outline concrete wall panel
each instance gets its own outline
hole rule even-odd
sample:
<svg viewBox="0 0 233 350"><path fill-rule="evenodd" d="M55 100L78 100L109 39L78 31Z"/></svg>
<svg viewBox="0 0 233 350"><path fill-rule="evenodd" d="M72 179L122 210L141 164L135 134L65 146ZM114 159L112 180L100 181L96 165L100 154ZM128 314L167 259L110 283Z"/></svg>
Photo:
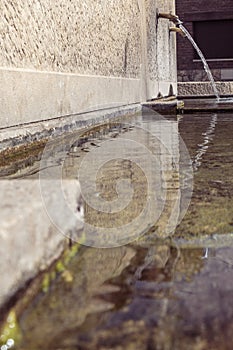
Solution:
<svg viewBox="0 0 233 350"><path fill-rule="evenodd" d="M117 0L60 0L53 2L46 0L24 0L12 1L2 0L0 7L0 48L0 102L1 106L0 117L0 128L8 127L80 113L105 107L105 108L137 103L156 98L160 92L164 96L169 94L171 83L175 93L176 87L175 33L169 33L169 21L165 19L157 19L157 11L169 12L174 10L174 0Z"/></svg>
<svg viewBox="0 0 233 350"><path fill-rule="evenodd" d="M21 70L0 69L0 79L2 83L0 86L1 111L1 127L8 127L12 125L12 121L16 125L20 125L29 122L34 122L78 113L123 105L127 105L136 101L140 101L140 80L99 76L92 76L46 72L41 72Z"/></svg>

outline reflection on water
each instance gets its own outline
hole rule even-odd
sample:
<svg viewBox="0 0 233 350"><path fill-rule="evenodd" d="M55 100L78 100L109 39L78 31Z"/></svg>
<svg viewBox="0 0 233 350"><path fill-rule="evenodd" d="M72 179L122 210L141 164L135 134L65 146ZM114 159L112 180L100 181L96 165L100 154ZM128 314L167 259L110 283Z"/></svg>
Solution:
<svg viewBox="0 0 233 350"><path fill-rule="evenodd" d="M202 133L203 137L203 142L197 146L199 147L198 149L195 157L193 161L193 166L195 171L199 170L198 169L201 165L202 159L204 155L207 151L209 147L210 142L213 140L215 132L215 130L217 122L217 115L215 114L214 113L211 119L209 128L204 132Z"/></svg>
<svg viewBox="0 0 233 350"><path fill-rule="evenodd" d="M114 139L120 134L133 136L138 125L148 128L157 135L158 143L149 135L146 141L147 146L158 150L162 176L162 184L166 183L167 190L162 214L156 225L149 228L143 238L125 246L108 249L83 248L67 267L69 278L62 272L51 285L48 292L37 295L19 319L23 339L15 348L20 350L59 349L75 350L122 349L214 350L232 349L233 313L233 240L232 236L233 216L232 208L233 182L232 175L233 153L233 122L232 115L225 114L184 115L181 120L169 119L168 123L161 121L156 123L147 116L147 119L135 118L126 130L120 124L109 126L108 130L94 133L80 143L72 141L72 147L67 150L61 146L60 152L54 154L54 165L58 164L62 154L67 155L63 164L63 174L65 178L73 177L77 172L85 154L93 148L101 147L100 141ZM116 195L115 183L119 177L129 177L138 189L134 204L125 217L116 216L115 220L131 220L142 208L146 190L141 169L125 161L124 166L117 160L106 164L105 168L98 174L96 192L102 194L105 200L113 200ZM194 164L198 165L194 174L194 192L189 210L175 232L172 239L157 240L163 233L174 231L176 222L180 220L183 204L188 186L182 180L187 160L180 151L181 144L177 134L178 129L187 146ZM85 206L85 214L90 220L102 222L106 220L93 213L91 208ZM20 170L20 176L28 174L34 178L29 169ZM113 168L112 181L108 179Z"/></svg>
<svg viewBox="0 0 233 350"><path fill-rule="evenodd" d="M191 203L188 212L177 231L177 235L184 237L190 237L208 234L219 234L232 232L233 224L233 179L232 175L233 155L233 140L232 136L233 126L232 114L219 113L221 114L210 114L186 115L179 126L182 137L188 148L192 159L195 161L197 155L201 154L200 165L194 175L194 190ZM203 151L202 145L206 142L208 148Z"/></svg>
<svg viewBox="0 0 233 350"><path fill-rule="evenodd" d="M55 349L158 349L230 349L231 339L233 312L232 292L233 284L233 269L232 248L210 249L208 259L203 259L203 249L179 249L164 243L155 245L150 250L150 255L145 247L135 246L110 249L97 249L89 248L73 260L69 267L69 271L73 278L72 282L66 282L61 274L47 293L36 298L20 319L20 326L23 333L23 340L17 349L40 349L44 348Z"/></svg>
<svg viewBox="0 0 233 350"><path fill-rule="evenodd" d="M112 247L128 243L140 238L150 229L158 236L165 237L173 234L177 226L182 219L188 207L192 193L192 181L193 171L189 154L183 141L179 134L178 121L176 116L166 119L147 108L143 113L128 120L89 129L84 132L72 133L50 142L46 146L41 160L36 162L30 167L16 169L15 173L7 175L9 179L24 178L35 180L40 176L41 192L45 202L54 193L60 193L63 197L62 190L57 188L61 183L60 179L62 173L62 179L79 179L82 191L84 219L85 242L86 246L105 247ZM65 233L64 229L47 204L47 210L53 222ZM80 230L72 233L72 239L83 243L83 234ZM6 174L6 168L1 173ZM69 184L74 186L74 181Z"/></svg>

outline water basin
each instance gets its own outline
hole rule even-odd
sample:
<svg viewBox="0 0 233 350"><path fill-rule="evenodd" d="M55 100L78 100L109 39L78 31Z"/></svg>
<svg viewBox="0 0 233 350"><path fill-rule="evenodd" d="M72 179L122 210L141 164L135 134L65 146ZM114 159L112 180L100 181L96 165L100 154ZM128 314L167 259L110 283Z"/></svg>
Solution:
<svg viewBox="0 0 233 350"><path fill-rule="evenodd" d="M79 350L110 349L158 349L179 350L232 349L233 313L233 301L232 297L233 285L233 180L232 176L233 162L233 115L229 113L194 113L166 119L170 124L159 124L165 127L162 140L167 142L167 146L176 150L172 158L162 146L158 155L162 165L161 169L167 171L162 179L161 186L166 182L169 186L161 217L155 225L151 225L138 240L130 242L126 245L104 249L85 247L74 257L64 271L58 273L45 291L37 294L24 311L19 314L18 321L20 336L14 348L19 350L24 349ZM123 124L112 125L82 139L81 144L76 144L66 155L63 170L68 177L76 173L87 150L98 147L103 140L114 140L120 135L130 133L139 125L151 130L158 130L158 123L153 117L135 117L127 121L128 129ZM177 203L177 193L185 195L190 192L177 192L177 182L174 178L180 170L170 161L176 159L181 168L184 161L179 152L181 142L177 135L177 129L188 149L193 166L193 192L190 205L183 219L172 232L172 237L163 237L158 233L166 230L169 217L178 224L180 211L175 206L182 208L182 197ZM37 179L40 172L39 159L28 167L19 166L7 173L5 166L1 176L12 178L26 178ZM130 167L130 176L139 189L135 198L135 205L128 211L127 218L141 208L144 190L140 169ZM111 200L115 195L112 185L116 180L115 173L119 171L119 163L108 164L107 173L111 172L110 180L105 182L106 198ZM58 166L65 148L61 146L53 165ZM124 171L119 174L128 173L129 166L126 161ZM124 219L120 216L114 219L120 222ZM147 145L154 141L149 136ZM89 216L96 215L89 210Z"/></svg>

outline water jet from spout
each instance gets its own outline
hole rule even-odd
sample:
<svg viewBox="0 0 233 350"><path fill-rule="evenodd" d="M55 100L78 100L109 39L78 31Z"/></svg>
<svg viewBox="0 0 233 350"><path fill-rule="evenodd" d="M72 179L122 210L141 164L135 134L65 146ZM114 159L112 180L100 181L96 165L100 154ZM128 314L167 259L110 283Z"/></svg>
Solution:
<svg viewBox="0 0 233 350"><path fill-rule="evenodd" d="M200 58L202 62L206 73L212 86L213 91L215 96L216 96L218 102L220 101L220 97L218 92L217 87L210 69L206 60L202 52L189 32L181 23L179 26L179 27L187 38L193 46Z"/></svg>
<svg viewBox="0 0 233 350"><path fill-rule="evenodd" d="M210 69L204 56L202 52L189 32L183 25L182 22L177 15L170 13L158 13L158 18L162 18L167 19L173 22L176 26L176 27L168 29L171 31L180 33L182 35L188 39L193 46L194 48L197 52L203 64L205 72L206 72L212 87L214 94L216 97L218 104L220 101L220 97L218 92L217 87Z"/></svg>

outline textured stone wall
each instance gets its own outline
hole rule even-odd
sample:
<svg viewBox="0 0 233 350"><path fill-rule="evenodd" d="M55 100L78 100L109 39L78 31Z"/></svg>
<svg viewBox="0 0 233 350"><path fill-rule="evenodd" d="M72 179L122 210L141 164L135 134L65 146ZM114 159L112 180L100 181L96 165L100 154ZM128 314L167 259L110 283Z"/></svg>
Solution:
<svg viewBox="0 0 233 350"><path fill-rule="evenodd" d="M154 39L157 38L157 31L158 27L157 18L157 4L155 1L151 0L146 0L145 2L146 6L147 20L147 48L148 70L148 78L153 80L157 80L158 78L157 56L157 40Z"/></svg>
<svg viewBox="0 0 233 350"><path fill-rule="evenodd" d="M27 124L90 111L123 106L155 98L161 94L165 96L169 95L171 83L176 92L176 60L175 33L169 33L170 21L162 19L158 20L157 12L174 12L175 0L60 0L53 2L49 0L1 0L0 7L0 102L2 107L0 113L0 127L2 128Z"/></svg>
<svg viewBox="0 0 233 350"><path fill-rule="evenodd" d="M169 82L176 82L176 34L169 32L169 28L174 25L169 21L158 17L158 12L167 13L175 13L175 2L170 0L145 0L146 7L147 19L147 56L148 68L147 72L149 83L148 95L152 98L156 83L157 85L158 94L167 95L169 88ZM175 86L174 91L175 93Z"/></svg>
<svg viewBox="0 0 233 350"><path fill-rule="evenodd" d="M183 96L188 96L190 97L195 96L213 96L214 94L213 89L210 83L208 82L182 82L178 83L178 95ZM233 82L218 82L216 83L217 89L220 95L233 95Z"/></svg>
<svg viewBox="0 0 233 350"><path fill-rule="evenodd" d="M0 41L1 48L0 55L1 66L44 70L58 72L64 72L86 74L94 74L109 76L138 77L140 73L141 42L140 37L140 15L137 1L127 0L65 0L52 1L48 0L19 0L15 1L1 0Z"/></svg>
<svg viewBox="0 0 233 350"><path fill-rule="evenodd" d="M175 69L170 69L174 59L175 43L174 37L175 39L174 33L169 33L169 27L173 25L167 20L161 19L157 17L158 12L174 13L174 2L169 0L145 0L147 16L147 47L148 67L149 79L154 80L163 79L167 81L174 79Z"/></svg>

